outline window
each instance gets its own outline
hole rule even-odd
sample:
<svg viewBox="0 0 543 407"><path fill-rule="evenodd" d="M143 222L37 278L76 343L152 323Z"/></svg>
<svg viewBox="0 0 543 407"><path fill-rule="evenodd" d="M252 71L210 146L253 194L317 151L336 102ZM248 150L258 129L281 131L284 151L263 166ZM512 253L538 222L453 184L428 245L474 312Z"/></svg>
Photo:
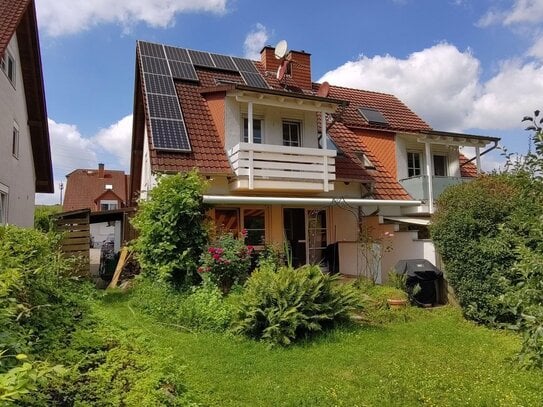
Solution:
<svg viewBox="0 0 543 407"><path fill-rule="evenodd" d="M408 177L420 176L421 174L421 164L420 153L416 152L408 152L407 155Z"/></svg>
<svg viewBox="0 0 543 407"><path fill-rule="evenodd" d="M246 238L246 244L254 246L262 246L266 243L265 234L265 209L243 209L243 226L247 233Z"/></svg>
<svg viewBox="0 0 543 407"><path fill-rule="evenodd" d="M253 143L261 144L262 142L262 138L263 120L261 119L257 119L253 118ZM244 142L248 142L248 118L244 118L243 121L244 128L243 129L243 140Z"/></svg>
<svg viewBox="0 0 543 407"><path fill-rule="evenodd" d="M326 210L307 210L308 224L308 238L309 260L309 264L318 264L324 259L324 252L327 246L327 237L326 214Z"/></svg>
<svg viewBox="0 0 543 407"><path fill-rule="evenodd" d="M118 209L118 202L116 201L115 201L104 200L100 201L100 209L101 211L112 210Z"/></svg>
<svg viewBox="0 0 543 407"><path fill-rule="evenodd" d="M433 158L434 175L437 176L447 176L447 156L441 155L434 155Z"/></svg>
<svg viewBox="0 0 543 407"><path fill-rule="evenodd" d="M12 137L12 154L15 158L19 158L19 131L18 126L15 122L13 126Z"/></svg>
<svg viewBox="0 0 543 407"><path fill-rule="evenodd" d="M0 225L4 225L7 224L7 216L8 196L8 191L9 191L8 187L3 184L0 183Z"/></svg>
<svg viewBox="0 0 543 407"><path fill-rule="evenodd" d="M232 233L233 235L237 235L239 228L239 224L238 220L239 218L238 213L238 209L215 209L215 224L219 232L224 233Z"/></svg>
<svg viewBox="0 0 543 407"><path fill-rule="evenodd" d="M15 67L15 61L13 57L10 53L6 51L0 62L0 67L2 70L6 75L12 84L14 87L15 85L16 72Z"/></svg>
<svg viewBox="0 0 543 407"><path fill-rule="evenodd" d="M286 146L301 147L301 129L300 122L290 121L283 121L283 145Z"/></svg>

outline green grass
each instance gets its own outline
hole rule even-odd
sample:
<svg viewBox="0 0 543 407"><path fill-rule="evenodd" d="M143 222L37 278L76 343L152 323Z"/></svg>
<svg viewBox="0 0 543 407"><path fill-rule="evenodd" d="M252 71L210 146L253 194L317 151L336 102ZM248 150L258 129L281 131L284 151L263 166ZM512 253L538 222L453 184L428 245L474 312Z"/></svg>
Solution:
<svg viewBox="0 0 543 407"><path fill-rule="evenodd" d="M409 321L391 323L383 326L343 328L321 336L315 340L288 348L269 348L264 344L221 333L192 333L154 320L129 307L127 295L115 294L96 304L96 311L107 324L127 332L132 338L146 346L155 358L168 360L185 366L184 383L191 398L206 406L421 406L488 406L543 405L543 374L539 371L520 371L511 360L519 346L519 339L513 335L480 327L463 320L458 311L449 307L431 310L409 310Z"/></svg>

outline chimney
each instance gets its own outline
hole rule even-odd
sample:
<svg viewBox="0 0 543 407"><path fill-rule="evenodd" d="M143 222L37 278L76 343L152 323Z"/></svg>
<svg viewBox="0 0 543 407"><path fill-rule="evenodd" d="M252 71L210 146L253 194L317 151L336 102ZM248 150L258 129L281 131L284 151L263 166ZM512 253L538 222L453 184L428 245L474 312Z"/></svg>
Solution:
<svg viewBox="0 0 543 407"><path fill-rule="evenodd" d="M263 66L265 71L267 71L275 73L277 70L282 60L275 58L275 48L268 45L261 50L261 62Z"/></svg>
<svg viewBox="0 0 543 407"><path fill-rule="evenodd" d="M105 167L103 163L99 163L98 166L98 176L100 179L104 179Z"/></svg>
<svg viewBox="0 0 543 407"><path fill-rule="evenodd" d="M310 54L303 51L289 51L286 57L287 60L291 61L290 67L291 77L294 81L301 89L308 90L312 90L311 67Z"/></svg>

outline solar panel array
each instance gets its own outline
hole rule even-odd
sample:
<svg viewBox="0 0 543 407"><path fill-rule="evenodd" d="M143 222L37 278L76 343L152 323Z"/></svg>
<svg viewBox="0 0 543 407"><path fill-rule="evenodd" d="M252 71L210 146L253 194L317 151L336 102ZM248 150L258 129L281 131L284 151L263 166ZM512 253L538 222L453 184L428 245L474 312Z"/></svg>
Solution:
<svg viewBox="0 0 543 407"><path fill-rule="evenodd" d="M154 147L160 150L191 152L191 147L176 91L169 59L163 45L139 42L139 52L143 74L148 114L150 119L151 135ZM193 70L195 69L189 64Z"/></svg>
<svg viewBox="0 0 543 407"><path fill-rule="evenodd" d="M153 144L156 149L190 152L191 148L186 128L175 87L174 79L193 81L199 81L195 66L234 72L239 73L246 85L259 88L268 89L269 87L251 60L223 55L162 45L148 42L138 41L139 54L141 59L148 112L150 119Z"/></svg>

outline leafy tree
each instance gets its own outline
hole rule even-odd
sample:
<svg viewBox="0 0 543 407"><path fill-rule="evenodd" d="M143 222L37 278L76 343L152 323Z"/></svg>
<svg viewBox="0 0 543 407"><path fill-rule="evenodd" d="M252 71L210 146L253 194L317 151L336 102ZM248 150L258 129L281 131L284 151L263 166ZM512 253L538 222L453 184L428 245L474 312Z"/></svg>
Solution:
<svg viewBox="0 0 543 407"><path fill-rule="evenodd" d="M34 218L34 228L40 230L44 232L48 232L53 230L53 221L52 216L62 211L62 206L58 205L38 205L35 207Z"/></svg>
<svg viewBox="0 0 543 407"><path fill-rule="evenodd" d="M197 270L200 255L207 245L208 237L205 225L205 208L202 197L206 186L195 170L184 174L164 175L159 178L157 186L150 191L148 199L140 200L138 210L132 222L140 234L133 245L142 267L142 273L146 276L163 281L169 281L179 284L190 284L198 281Z"/></svg>

